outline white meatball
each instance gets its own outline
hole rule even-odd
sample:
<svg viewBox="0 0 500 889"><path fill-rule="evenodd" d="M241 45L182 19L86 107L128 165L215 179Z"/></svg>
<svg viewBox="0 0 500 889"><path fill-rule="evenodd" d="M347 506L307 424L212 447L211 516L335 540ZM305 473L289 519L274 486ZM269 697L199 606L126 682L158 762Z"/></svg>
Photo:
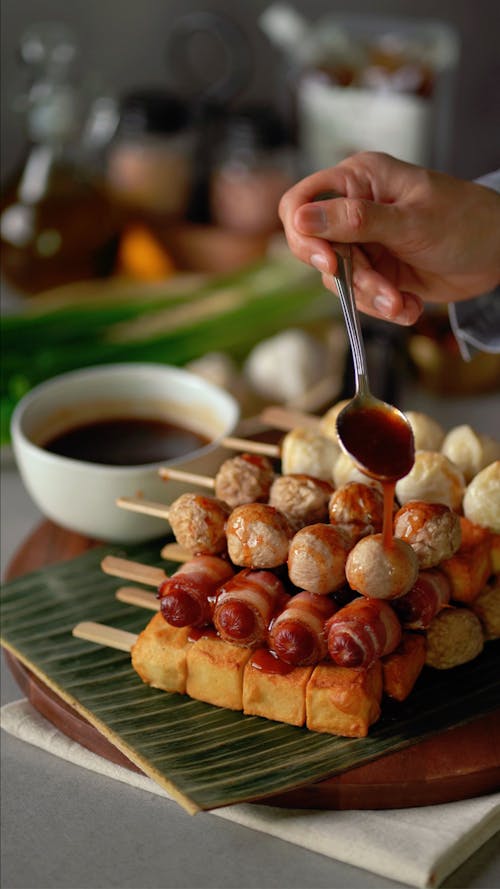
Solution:
<svg viewBox="0 0 500 889"><path fill-rule="evenodd" d="M384 546L383 534L374 534L361 539L349 553L346 564L346 576L350 587L368 598L394 599L404 595L414 586L418 575L418 558L409 543L394 537L391 546Z"/></svg>
<svg viewBox="0 0 500 889"><path fill-rule="evenodd" d="M321 419L319 425L319 431L327 437L337 442L338 438L336 424L338 415L350 401L349 399L345 399L338 402L328 409Z"/></svg>
<svg viewBox="0 0 500 889"><path fill-rule="evenodd" d="M500 459L500 442L489 436L483 435L475 431L471 426L465 424L455 427L449 431L444 440L440 451L454 462L463 473L467 483L484 468L494 461Z"/></svg>
<svg viewBox="0 0 500 889"><path fill-rule="evenodd" d="M474 523L487 528L496 534L500 534L500 460L496 460L477 474L467 487L463 500L463 509L465 517Z"/></svg>
<svg viewBox="0 0 500 889"><path fill-rule="evenodd" d="M351 482L356 482L375 487L381 489L381 484L377 481L364 473L360 470L358 464L347 454L342 452L338 457L333 468L333 479L335 488L340 488Z"/></svg>
<svg viewBox="0 0 500 889"><path fill-rule="evenodd" d="M427 414L416 411L405 411L405 414L412 428L416 450L421 450L440 451L445 436L445 431L441 424Z"/></svg>
<svg viewBox="0 0 500 889"><path fill-rule="evenodd" d="M410 472L396 483L396 496L401 506L411 500L417 500L438 503L443 503L455 511L460 511L465 487L465 480L463 474L457 466L443 454L438 452L421 450L416 452L414 464Z"/></svg>
<svg viewBox="0 0 500 889"><path fill-rule="evenodd" d="M296 427L285 436L281 445L281 459L283 475L298 474L304 474L329 481L332 479L334 465L340 453L340 448L335 442L312 429L304 427Z"/></svg>

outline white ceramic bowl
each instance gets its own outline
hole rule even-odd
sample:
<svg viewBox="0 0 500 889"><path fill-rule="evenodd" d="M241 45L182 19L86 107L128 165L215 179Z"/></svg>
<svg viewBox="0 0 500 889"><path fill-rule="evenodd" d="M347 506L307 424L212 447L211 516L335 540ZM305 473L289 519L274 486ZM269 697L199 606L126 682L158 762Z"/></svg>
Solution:
<svg viewBox="0 0 500 889"><path fill-rule="evenodd" d="M128 511L115 505L117 498L135 496L168 504L185 491L194 490L196 486L161 479L158 472L160 466L171 465L193 472L213 476L228 453L219 446L221 437L233 433L239 418L239 406L235 399L224 390L183 369L159 364L130 363L99 366L70 372L36 386L20 401L12 416L11 433L14 455L24 483L32 499L44 515L63 527L102 541L119 542L139 542L168 533L168 525L165 520ZM42 446L55 436L80 424L121 416L145 417L162 419L202 434L210 439L210 443L180 457L161 462L130 466L111 466L56 455Z"/></svg>

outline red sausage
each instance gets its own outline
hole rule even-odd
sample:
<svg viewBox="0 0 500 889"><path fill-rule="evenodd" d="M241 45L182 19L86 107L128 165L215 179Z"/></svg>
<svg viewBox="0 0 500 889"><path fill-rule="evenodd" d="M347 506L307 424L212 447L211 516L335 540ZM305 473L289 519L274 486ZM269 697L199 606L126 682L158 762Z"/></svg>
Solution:
<svg viewBox="0 0 500 889"><path fill-rule="evenodd" d="M214 610L213 621L220 636L226 641L241 645L250 646L266 641L269 624L276 612L282 609L288 598L282 583L273 573L265 570L243 569L220 588Z"/></svg>
<svg viewBox="0 0 500 889"><path fill-rule="evenodd" d="M212 616L214 595L218 587L235 574L232 566L226 561L215 556L200 555L185 563L169 578L161 583L158 589L158 596L162 615L169 624L176 627L194 626L199 627L209 622Z"/></svg>
<svg viewBox="0 0 500 889"><path fill-rule="evenodd" d="M430 570L419 572L416 583L407 594L393 601L393 606L403 625L411 629L426 629L439 611L449 603L451 590L449 580L440 570Z"/></svg>
<svg viewBox="0 0 500 889"><path fill-rule="evenodd" d="M382 599L368 599L363 597L354 600L336 613L327 623L327 642L329 655L337 665L348 667L368 667L377 659L393 651L402 639L402 630L400 622L391 606Z"/></svg>
<svg viewBox="0 0 500 889"><path fill-rule="evenodd" d="M338 607L334 601L327 596L314 594L306 591L302 591L291 597L280 614L273 621L269 635L269 647L280 659L293 666L304 666L317 663L327 655L327 646L325 630L325 622L334 614Z"/></svg>

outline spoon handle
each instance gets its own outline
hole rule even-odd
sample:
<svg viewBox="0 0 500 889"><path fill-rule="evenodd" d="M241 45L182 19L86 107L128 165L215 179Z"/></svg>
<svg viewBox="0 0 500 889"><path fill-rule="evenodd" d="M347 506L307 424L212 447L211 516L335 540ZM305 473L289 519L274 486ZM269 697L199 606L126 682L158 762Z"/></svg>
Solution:
<svg viewBox="0 0 500 889"><path fill-rule="evenodd" d="M357 394L369 395L367 364L359 316L355 300L352 279L352 251L350 245L338 245L335 250L338 264L337 273L334 277L345 321L353 358L356 383Z"/></svg>

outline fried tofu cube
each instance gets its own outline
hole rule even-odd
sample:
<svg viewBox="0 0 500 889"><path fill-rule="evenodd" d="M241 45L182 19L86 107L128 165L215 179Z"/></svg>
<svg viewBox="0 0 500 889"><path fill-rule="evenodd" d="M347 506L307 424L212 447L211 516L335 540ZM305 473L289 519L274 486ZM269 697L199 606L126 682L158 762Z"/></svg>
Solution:
<svg viewBox="0 0 500 889"><path fill-rule="evenodd" d="M190 646L187 657L187 673L186 690L189 697L228 709L243 710L243 675L245 666L251 654L251 649L230 644L215 636L203 636Z"/></svg>
<svg viewBox="0 0 500 889"><path fill-rule="evenodd" d="M473 523L464 517L460 517L462 533L462 542L456 553L449 559L443 561L439 566L449 579L451 586L451 600L468 604L474 601L484 587L492 571L491 541L491 533L487 529Z"/></svg>
<svg viewBox="0 0 500 889"><path fill-rule="evenodd" d="M366 669L343 667L328 663L319 664L314 669L306 689L306 723L309 730L349 737L366 737L369 727L380 717L383 686L382 666L379 660Z"/></svg>
<svg viewBox="0 0 500 889"><path fill-rule="evenodd" d="M400 701L405 700L411 692L420 673L424 667L426 655L426 641L424 636L414 633L404 632L401 643L396 650L382 659L384 693L394 699Z"/></svg>
<svg viewBox="0 0 500 889"><path fill-rule="evenodd" d="M491 546L491 550L492 572L498 574L500 573L500 534L492 534Z"/></svg>
<svg viewBox="0 0 500 889"><path fill-rule="evenodd" d="M132 665L143 681L150 686L171 692L186 693L187 666L187 651L191 644L189 640L189 628L176 628L169 625L163 618L162 614L158 611L140 634L131 651Z"/></svg>
<svg viewBox="0 0 500 889"><path fill-rule="evenodd" d="M477 616L482 624L484 636L486 640L500 638L500 576L495 576L490 582L481 592L477 598L470 607Z"/></svg>
<svg viewBox="0 0 500 889"><path fill-rule="evenodd" d="M306 717L306 709L305 698L307 684L314 668L310 666L295 667L289 670L279 671L273 671L262 667L262 659L258 657L262 650L267 658L272 659L272 655L263 649L254 652L245 667L243 683L243 709L245 714L254 715L297 726L304 725Z"/></svg>

